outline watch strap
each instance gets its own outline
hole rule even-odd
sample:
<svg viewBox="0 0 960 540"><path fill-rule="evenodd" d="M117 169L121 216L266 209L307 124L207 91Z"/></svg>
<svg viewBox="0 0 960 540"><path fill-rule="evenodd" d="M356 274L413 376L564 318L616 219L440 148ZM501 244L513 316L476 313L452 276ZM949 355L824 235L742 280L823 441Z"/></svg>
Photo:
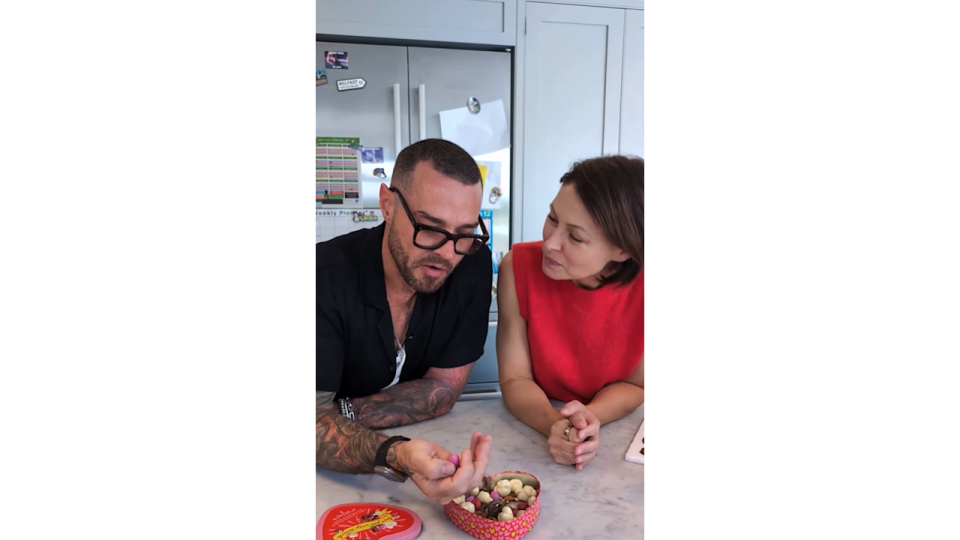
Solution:
<svg viewBox="0 0 960 540"><path fill-rule="evenodd" d="M401 436L392 436L384 441L379 447L376 454L375 462L375 466L379 466L387 468L392 468L386 461L386 456L392 444L399 441L409 441L409 438ZM395 471L406 476L402 471Z"/></svg>

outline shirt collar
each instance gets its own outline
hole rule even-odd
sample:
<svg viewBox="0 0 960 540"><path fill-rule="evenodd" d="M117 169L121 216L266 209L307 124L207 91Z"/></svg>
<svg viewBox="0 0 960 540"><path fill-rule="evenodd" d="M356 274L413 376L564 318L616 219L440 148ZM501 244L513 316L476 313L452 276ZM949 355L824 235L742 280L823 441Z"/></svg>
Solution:
<svg viewBox="0 0 960 540"><path fill-rule="evenodd" d="M359 277L359 298L363 303L384 311L389 311L389 306L387 300L383 267L382 248L385 230L385 222L378 227L371 229L371 233L361 242L358 273Z"/></svg>

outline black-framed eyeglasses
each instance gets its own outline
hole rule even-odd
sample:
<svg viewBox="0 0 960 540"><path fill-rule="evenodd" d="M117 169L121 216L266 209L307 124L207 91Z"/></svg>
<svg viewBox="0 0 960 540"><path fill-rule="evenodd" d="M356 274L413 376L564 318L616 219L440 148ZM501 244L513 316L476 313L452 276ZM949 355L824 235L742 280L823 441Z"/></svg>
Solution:
<svg viewBox="0 0 960 540"><path fill-rule="evenodd" d="M393 186L388 189L397 194L404 210L414 228L413 243L416 247L426 250L435 250L440 248L448 241L454 241L454 249L457 254L468 255L474 252L487 242L490 237L482 218L478 216L478 224L483 234L454 234L442 229L418 223L409 209L401 192Z"/></svg>

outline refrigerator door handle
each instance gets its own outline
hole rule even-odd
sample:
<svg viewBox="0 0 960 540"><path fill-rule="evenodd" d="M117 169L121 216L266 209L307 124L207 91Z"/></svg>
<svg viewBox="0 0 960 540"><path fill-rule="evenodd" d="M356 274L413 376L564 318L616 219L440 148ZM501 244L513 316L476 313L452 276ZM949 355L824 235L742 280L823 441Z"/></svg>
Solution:
<svg viewBox="0 0 960 540"><path fill-rule="evenodd" d="M426 139L426 113L425 109L426 105L425 96L425 84L420 84L418 93L419 97L419 140L422 140Z"/></svg>
<svg viewBox="0 0 960 540"><path fill-rule="evenodd" d="M401 118L400 95L400 86L398 82L393 85L394 126L395 146L395 159L402 149L401 147L402 143L401 136Z"/></svg>

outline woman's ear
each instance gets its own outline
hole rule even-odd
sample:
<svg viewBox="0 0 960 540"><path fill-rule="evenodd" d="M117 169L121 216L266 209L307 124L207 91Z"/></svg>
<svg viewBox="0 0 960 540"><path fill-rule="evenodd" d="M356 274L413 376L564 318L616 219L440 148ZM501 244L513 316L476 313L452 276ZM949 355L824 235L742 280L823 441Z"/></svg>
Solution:
<svg viewBox="0 0 960 540"><path fill-rule="evenodd" d="M629 254L622 250L618 249L614 256L612 260L621 263L626 261L630 259Z"/></svg>

